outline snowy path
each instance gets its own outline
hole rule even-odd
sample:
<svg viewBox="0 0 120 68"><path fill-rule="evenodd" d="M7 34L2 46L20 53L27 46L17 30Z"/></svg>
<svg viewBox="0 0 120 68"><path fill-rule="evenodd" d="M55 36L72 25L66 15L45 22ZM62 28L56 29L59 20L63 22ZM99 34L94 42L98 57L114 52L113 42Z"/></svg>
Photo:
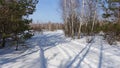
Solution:
<svg viewBox="0 0 120 68"><path fill-rule="evenodd" d="M31 47L23 53L18 54L13 52L10 54L1 54L1 51L0 54L0 68L119 68L120 66L120 47L118 48L111 46L108 45L105 40L101 39L103 38L99 36L97 36L90 42L92 43L86 43L86 39L85 37L80 39L72 40L69 38L65 38L62 31L58 30L60 31L49 32L45 32L42 34L35 35L33 38L28 41Z"/></svg>
<svg viewBox="0 0 120 68"><path fill-rule="evenodd" d="M75 40L65 39L64 35L61 33L62 34L55 32L57 33L50 33L49 36L51 37L47 38L46 37L47 41L50 41L48 40L53 41L49 43L55 42L53 44L53 46L49 45L50 44L46 44L46 46L50 46L52 47L50 47L46 50L47 47L42 47L45 48L44 54L46 59L46 67L49 68L115 68L120 66L120 60L119 62L120 57L120 53L119 49L115 48L112 48L114 47L108 45L102 38L103 37L97 36L95 37L91 43L87 43L85 42L85 38L83 38L79 40Z"/></svg>

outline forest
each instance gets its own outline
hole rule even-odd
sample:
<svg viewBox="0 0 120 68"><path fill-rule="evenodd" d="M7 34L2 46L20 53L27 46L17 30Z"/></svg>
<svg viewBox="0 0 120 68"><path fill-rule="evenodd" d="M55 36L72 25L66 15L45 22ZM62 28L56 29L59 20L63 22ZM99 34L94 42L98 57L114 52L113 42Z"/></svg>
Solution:
<svg viewBox="0 0 120 68"><path fill-rule="evenodd" d="M52 0L54 1L46 0L0 0L0 68L119 68L120 66L120 13L120 0ZM42 17L44 21L45 21L46 16L51 18L51 20L46 22L38 21L40 22L35 23L33 18L37 18L36 17L40 18L37 12L35 17L34 15L31 19L29 15L33 15L36 11L41 9L40 6L44 9L43 12L47 11L43 17ZM58 3L56 4L59 5L58 10L58 14L61 18L59 19L63 22L54 22L53 20L59 17L54 17L54 18L48 14L49 15L46 14L52 12L49 10L55 7L55 5L49 5L54 3Z"/></svg>
<svg viewBox="0 0 120 68"><path fill-rule="evenodd" d="M111 44L116 41L120 41L120 1L118 0L73 0L75 1L70 0L66 1L68 0L62 0L61 3L62 16L64 23L64 28L65 26L64 31L66 36L70 37L75 38L76 35L78 39L79 39L81 35L82 34L86 36L98 34L101 31L105 32L104 33L104 38L108 40L107 41Z"/></svg>

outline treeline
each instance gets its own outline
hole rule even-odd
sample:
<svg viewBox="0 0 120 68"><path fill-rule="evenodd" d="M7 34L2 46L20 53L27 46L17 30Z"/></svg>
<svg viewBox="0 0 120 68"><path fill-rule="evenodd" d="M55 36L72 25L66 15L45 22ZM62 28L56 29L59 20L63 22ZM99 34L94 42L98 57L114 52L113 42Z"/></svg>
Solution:
<svg viewBox="0 0 120 68"><path fill-rule="evenodd" d="M97 34L101 31L105 32L104 33L105 40L106 38L111 45L114 41L118 40L116 41L119 41L120 39L120 0L61 0L60 2L60 6L62 13L62 18L64 22L64 27L65 25L64 29L65 35L69 37L72 37L73 39L77 37L78 39L82 35L88 36Z"/></svg>
<svg viewBox="0 0 120 68"><path fill-rule="evenodd" d="M38 31L47 30L52 31L60 29L63 29L64 25L61 23L55 23L50 22L46 23L41 23L33 24L29 25L31 26L33 30Z"/></svg>
<svg viewBox="0 0 120 68"><path fill-rule="evenodd" d="M27 33L25 33L26 29L28 31L31 29L29 25L30 21L31 23L32 21L31 19L27 19L29 18L27 17L35 11L36 4L38 3L38 0L0 0L0 48L1 48L5 47L7 38L12 38L12 40L16 41L17 46L16 47L16 51L18 47L18 43L21 38L25 38L31 36Z"/></svg>

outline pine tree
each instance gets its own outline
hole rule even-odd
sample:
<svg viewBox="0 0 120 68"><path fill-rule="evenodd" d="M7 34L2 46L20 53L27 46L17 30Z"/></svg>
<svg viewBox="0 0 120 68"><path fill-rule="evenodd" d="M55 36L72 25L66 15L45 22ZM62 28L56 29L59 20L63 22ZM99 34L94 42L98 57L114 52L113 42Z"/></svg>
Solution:
<svg viewBox="0 0 120 68"><path fill-rule="evenodd" d="M115 42L117 39L117 41L120 40L120 0L104 0L103 4L102 2L102 6L104 10L104 11L103 15L102 15L105 20L106 18L106 22L109 23L105 25L103 30L105 31L107 35L109 35L107 38L107 39L110 44L114 44L112 43Z"/></svg>
<svg viewBox="0 0 120 68"><path fill-rule="evenodd" d="M31 13L32 15L35 10L36 6L36 5L38 2L38 0L1 0L0 3L0 25L1 23L0 28L0 33L2 36L2 41L3 39L2 43L3 41L2 47L5 47L5 39L8 37L14 36L16 41L18 41L18 39L17 35L20 34L24 33L25 30L29 30L30 29L29 24L32 20L27 18Z"/></svg>

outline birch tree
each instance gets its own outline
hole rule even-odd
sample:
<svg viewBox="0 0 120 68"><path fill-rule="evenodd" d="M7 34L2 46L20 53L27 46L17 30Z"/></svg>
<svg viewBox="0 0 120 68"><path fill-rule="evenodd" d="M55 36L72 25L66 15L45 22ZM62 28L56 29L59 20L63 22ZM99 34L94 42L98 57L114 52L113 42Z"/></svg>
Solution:
<svg viewBox="0 0 120 68"><path fill-rule="evenodd" d="M81 8L80 13L79 19L80 17L80 22L78 34L78 39L80 39L81 28L83 23L84 11L84 6L85 0L82 0L82 8L81 6L82 10Z"/></svg>
<svg viewBox="0 0 120 68"><path fill-rule="evenodd" d="M62 12L62 16L65 26L65 34L73 38L74 38L75 32L75 26L74 28L76 21L75 23L75 19L77 16L77 11L78 9L77 8L79 7L78 2L79 4L79 0L62 0L60 6L63 6L61 8Z"/></svg>

